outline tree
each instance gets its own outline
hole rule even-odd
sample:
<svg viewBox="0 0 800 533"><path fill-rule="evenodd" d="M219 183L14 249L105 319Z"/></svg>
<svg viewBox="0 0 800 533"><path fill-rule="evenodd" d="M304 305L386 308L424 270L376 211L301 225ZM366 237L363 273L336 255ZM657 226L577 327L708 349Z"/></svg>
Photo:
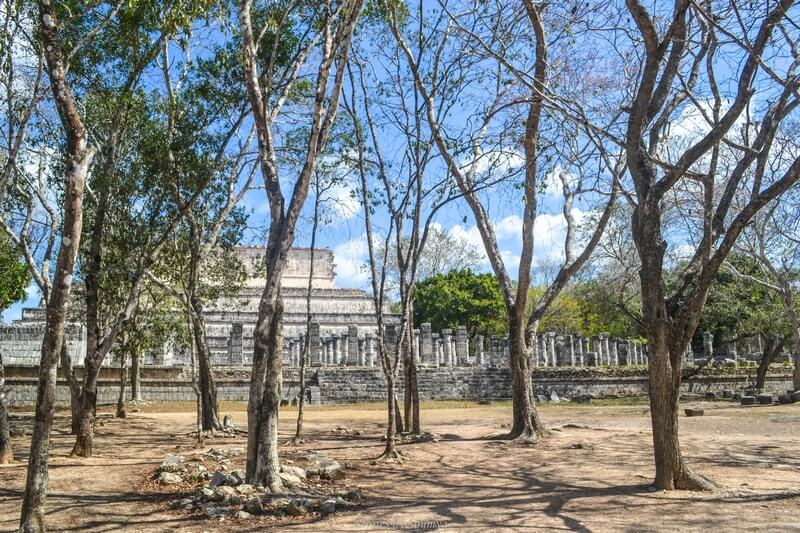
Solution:
<svg viewBox="0 0 800 533"><path fill-rule="evenodd" d="M777 165L768 165L777 132L797 108L797 55L792 53L798 43L795 25L785 25L792 0L779 1L763 10L740 1L721 5L676 0L671 13L653 12L636 0L627 0L627 9L635 27L627 51L637 60L631 93L621 95L621 104L629 113L621 135L635 193L631 232L639 255L643 321L648 338L649 384L656 475L655 486L659 489L708 489L714 484L691 470L682 456L678 433L678 409L684 352L698 324L711 283L745 227L761 209L786 192L800 178L800 158L787 157ZM681 209L683 223L692 220L684 245L690 249L687 261L668 290L667 284L665 202L674 197L687 199L671 210ZM681 118L698 117L703 125L681 140L671 125ZM732 72L725 53L736 54L738 67Z"/></svg>
<svg viewBox="0 0 800 533"><path fill-rule="evenodd" d="M38 381L36 408L28 465L26 483L21 509L20 530L26 532L45 531L44 515L48 476L48 458L56 389L56 365L63 345L67 306L72 285L72 275L81 238L84 186L96 149L88 143L86 130L66 75L67 64L65 60L59 26L59 18L54 5L46 0L39 0L39 12L41 48L45 50L46 68L54 101L66 139L66 149L64 155L64 187L62 224L60 232L60 243L53 280L43 295L46 302L46 319Z"/></svg>
<svg viewBox="0 0 800 533"><path fill-rule="evenodd" d="M277 451L277 422L281 396L282 324L283 307L280 288L280 281L294 237L297 221L308 193L310 181L319 156L323 151L336 115L354 28L361 9L361 2L348 0L338 3L326 3L318 6L291 3L271 5L265 12L256 11L256 19L265 28L253 29L254 9L251 0L238 0L238 12L244 70L244 81L256 131L259 150L258 160L269 205L269 225L265 254L266 283L262 294L254 335L253 367L248 402L248 435L246 476L248 483L264 485L274 493L282 492ZM281 185L281 174L276 154L276 125L290 92L300 74L307 74L315 80L310 109L305 157L295 179L288 206ZM303 73L307 58L313 50L320 55L315 71ZM291 59L283 66L276 60L279 52L288 54ZM284 33L294 36L290 50L279 49L286 43Z"/></svg>
<svg viewBox="0 0 800 533"><path fill-rule="evenodd" d="M410 30L405 21L408 13L393 6L388 8L389 27L409 66L437 149L473 216L491 266L498 280L507 312L512 389L513 423L509 437L534 442L539 440L544 431L533 397L531 350L538 325L551 303L587 261L607 224L617 195L617 178L625 169L621 159L611 160L603 143L588 129L580 136L578 125L566 117L549 120L545 104L552 96L554 73L550 68L548 53L551 48L560 49L570 31L545 31L546 25L556 25L573 19L568 13L555 13L559 7L524 0L522 4L500 5L489 15L488 6L471 4L462 11L440 2L442 13L438 43L427 51L435 57L429 69L418 59L423 50L413 50L405 36ZM562 211L567 228L564 246L564 261L547 289L526 318L534 255L534 227L538 212L538 193L546 177L555 176L562 184L563 200ZM522 243L517 284L513 283L499 246L496 232L486 207L488 201L481 194L487 180L482 177L504 174L518 160L523 176L516 195L523 198L521 223ZM592 234L579 254L574 253L577 223L573 208L575 200L586 194L603 198L600 216ZM473 110L465 128L463 118L449 121L436 110L470 87L477 104ZM601 173L589 172L589 160L600 163ZM445 47L449 38L461 41L454 51ZM524 36L523 41L504 41L508 37ZM544 10L555 14L545 23ZM559 163L543 170L545 162ZM510 72L515 79L507 81L505 72ZM467 155L467 165L460 160Z"/></svg>
<svg viewBox="0 0 800 533"><path fill-rule="evenodd" d="M435 332L446 328L453 329L461 325L466 326L470 335L504 335L507 331L507 315L502 293L498 281L494 275L486 273L473 273L470 269L453 270L446 274L437 274L418 283L414 311L414 322L416 327L428 321Z"/></svg>
<svg viewBox="0 0 800 533"><path fill-rule="evenodd" d="M12 246L6 234L0 234L0 313L13 303L24 298L25 294L25 289L29 280L29 275L27 267L21 260L21 255ZM2 353L0 353L0 464L10 464L13 460L13 452L11 447L10 436L7 414L5 375L2 358Z"/></svg>

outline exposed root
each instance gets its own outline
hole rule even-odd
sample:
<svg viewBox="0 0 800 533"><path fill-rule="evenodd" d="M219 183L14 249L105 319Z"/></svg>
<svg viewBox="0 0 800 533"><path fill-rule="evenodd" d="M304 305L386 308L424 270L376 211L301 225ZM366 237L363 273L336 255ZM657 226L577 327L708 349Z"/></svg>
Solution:
<svg viewBox="0 0 800 533"><path fill-rule="evenodd" d="M710 492L719 489L719 486L711 480L699 474L695 473L688 468L684 468L678 477L675 482L675 489L679 490L700 491Z"/></svg>
<svg viewBox="0 0 800 533"><path fill-rule="evenodd" d="M388 446L382 455L378 457L376 461L388 463L393 464L400 464L404 463L408 458L398 450L394 449L389 449Z"/></svg>

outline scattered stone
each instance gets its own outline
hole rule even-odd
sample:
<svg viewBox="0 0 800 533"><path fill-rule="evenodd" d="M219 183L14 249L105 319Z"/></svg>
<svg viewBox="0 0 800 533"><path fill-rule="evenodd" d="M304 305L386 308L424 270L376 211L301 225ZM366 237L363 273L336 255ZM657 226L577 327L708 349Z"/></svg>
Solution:
<svg viewBox="0 0 800 533"><path fill-rule="evenodd" d="M583 443L572 443L569 447L569 448L574 449L585 449L588 447Z"/></svg>
<svg viewBox="0 0 800 533"><path fill-rule="evenodd" d="M225 415L223 419L223 428L227 430L235 430L235 426L231 415Z"/></svg>
<svg viewBox="0 0 800 533"><path fill-rule="evenodd" d="M307 514L308 510L306 506L304 501L297 499L291 499L286 509L287 514L294 516L299 516Z"/></svg>
<svg viewBox="0 0 800 533"><path fill-rule="evenodd" d="M317 475L323 479L334 480L341 479L344 475L344 469L340 463L322 454L316 453L312 453L305 458L312 464L306 469L307 475Z"/></svg>
<svg viewBox="0 0 800 533"><path fill-rule="evenodd" d="M252 485L248 484L242 484L238 486L237 485L236 489L239 494L245 495L249 495L255 492L256 492L256 488Z"/></svg>
<svg viewBox="0 0 800 533"><path fill-rule="evenodd" d="M791 394L782 394L784 395L779 395L778 400L779 404L788 404L792 403L791 396Z"/></svg>
<svg viewBox="0 0 800 533"><path fill-rule="evenodd" d="M324 515L331 514L335 512L337 503L336 499L327 499L320 504L320 513Z"/></svg>
<svg viewBox="0 0 800 533"><path fill-rule="evenodd" d="M360 501L363 499L363 495L359 489L354 489L347 492L344 497L346 499L350 501Z"/></svg>
<svg viewBox="0 0 800 533"><path fill-rule="evenodd" d="M213 518L229 516L230 512L227 508L223 506L211 505L206 505L203 509L205 513L209 518Z"/></svg>
<svg viewBox="0 0 800 533"><path fill-rule="evenodd" d="M742 406L749 406L756 405L757 400L756 396L750 395L743 395L740 400Z"/></svg>
<svg viewBox="0 0 800 533"><path fill-rule="evenodd" d="M725 399L733 399L735 390L730 389L724 389L722 392L722 397Z"/></svg>
<svg viewBox="0 0 800 533"><path fill-rule="evenodd" d="M180 472L184 470L184 459L181 455L175 454L168 454L165 458L160 467L159 466L159 471L164 472L171 472L175 473Z"/></svg>
<svg viewBox="0 0 800 533"><path fill-rule="evenodd" d="M558 403L562 400L561 399L557 393L558 392L552 391L549 394L549 401L552 403Z"/></svg>
<svg viewBox="0 0 800 533"><path fill-rule="evenodd" d="M177 474L170 472L160 472L158 479L158 483L161 485L173 485L178 484L183 482L183 479Z"/></svg>
<svg viewBox="0 0 800 533"><path fill-rule="evenodd" d="M244 510L250 513L255 515L260 514L264 511L263 505L261 500L259 496L254 496L246 501L244 504Z"/></svg>
<svg viewBox="0 0 800 533"><path fill-rule="evenodd" d="M711 391L707 391L705 394L705 399L708 400L717 400L717 395L715 392Z"/></svg>
<svg viewBox="0 0 800 533"><path fill-rule="evenodd" d="M209 481L209 487L216 487L228 484L228 476L225 472L216 471L211 477Z"/></svg>
<svg viewBox="0 0 800 533"><path fill-rule="evenodd" d="M765 394L760 394L757 396L758 402L761 405L772 405L774 401L772 394L763 393Z"/></svg>
<svg viewBox="0 0 800 533"><path fill-rule="evenodd" d="M25 429L21 427L17 426L11 426L9 430L9 433L12 438L16 438L25 436Z"/></svg>
<svg viewBox="0 0 800 533"><path fill-rule="evenodd" d="M219 497L215 491L207 487L201 487L197 493L197 497L202 501L220 501L222 498L220 494Z"/></svg>
<svg viewBox="0 0 800 533"><path fill-rule="evenodd" d="M562 428L569 429L590 429L588 425L582 424L571 423L567 423L562 425Z"/></svg>
<svg viewBox="0 0 800 533"><path fill-rule="evenodd" d="M302 480L298 477L288 472L281 472L279 475L283 484L291 488L302 485Z"/></svg>
<svg viewBox="0 0 800 533"><path fill-rule="evenodd" d="M477 401L478 405L492 405L492 401L487 399Z"/></svg>
<svg viewBox="0 0 800 533"><path fill-rule="evenodd" d="M253 518L253 515L243 510L238 510L234 516L236 519L245 520Z"/></svg>
<svg viewBox="0 0 800 533"><path fill-rule="evenodd" d="M243 484L245 480L245 474L244 470L238 469L230 472L228 479L228 484L233 486L237 486Z"/></svg>
<svg viewBox="0 0 800 533"><path fill-rule="evenodd" d="M228 486L219 486L214 490L215 496L215 501L231 502L231 500L238 499L240 500L239 503L241 503L241 498L239 496L235 488Z"/></svg>
<svg viewBox="0 0 800 533"><path fill-rule="evenodd" d="M686 408L685 411L685 415L688 417L697 417L704 416L704 411L703 409L695 408Z"/></svg>
<svg viewBox="0 0 800 533"><path fill-rule="evenodd" d="M790 396L792 403L799 402L800 402L800 391L795 391Z"/></svg>
<svg viewBox="0 0 800 533"><path fill-rule="evenodd" d="M286 464L282 464L280 468L281 472L285 472L293 475L297 477L302 479L306 479L307 475L306 470L300 467L290 465Z"/></svg>

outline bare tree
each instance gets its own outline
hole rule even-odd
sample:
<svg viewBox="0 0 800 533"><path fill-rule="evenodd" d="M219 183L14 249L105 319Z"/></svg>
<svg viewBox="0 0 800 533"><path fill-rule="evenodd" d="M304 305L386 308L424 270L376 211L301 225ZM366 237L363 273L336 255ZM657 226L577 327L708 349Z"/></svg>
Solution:
<svg viewBox="0 0 800 533"><path fill-rule="evenodd" d="M551 303L590 256L608 222L617 194L617 177L625 170L620 158L612 160L604 149L602 160L614 184L602 190L590 187L588 177L579 174L577 183L565 173L562 180L564 197L563 212L568 230L564 246L565 260L551 284L526 318L534 250L534 226L538 209L538 191L544 175L552 174L553 169L542 172L542 151L548 140L542 137L551 75L548 64L548 50L551 45L545 31L544 6L527 0L522 3L498 7L489 14L485 5L476 3L455 14L441 4L449 22L440 32L440 44L453 36L465 44L445 62L442 58L444 43L437 50L432 68L422 72L417 58L406 40L397 11L389 9L390 28L410 67L420 96L425 105L426 116L435 144L458 188L472 212L490 263L500 285L508 315L510 364L512 372L513 425L509 437L537 442L544 432L533 397L531 342L539 322ZM497 235L480 192L485 185L480 179L491 153L486 147L491 128L506 109L525 109L523 116L515 118L524 124L521 141L524 153L515 156L523 160L523 185L522 246L517 284L513 282L498 245ZM455 71L461 80L467 67L459 58L477 56L479 61L468 68L481 68L492 84L489 102L481 102L473 120L478 125L474 131L455 135L444 119L437 115L438 102L453 97L442 90L450 72ZM594 231L581 252L575 253L576 220L572 213L574 198L585 193L605 194L606 200ZM503 35L518 35L522 27L533 36L532 74L523 66L513 66L509 59L511 49L499 38ZM466 137L469 157L466 165L459 161L453 140L458 137ZM503 73L507 68L519 78L519 86L506 83ZM603 146L589 131L586 144ZM495 26L502 21L511 21L501 29ZM518 89L524 92L522 98L513 93ZM488 174L498 170L490 167Z"/></svg>
<svg viewBox="0 0 800 533"><path fill-rule="evenodd" d="M262 485L275 492L284 491L279 475L277 422L281 396L282 336L282 305L280 281L295 234L296 224L306 199L312 174L326 143L337 112L347 58L356 21L361 10L361 1L349 0L307 6L290 2L287 6L275 7L263 29L253 29L251 0L238 0L238 11L244 69L244 80L256 130L259 149L259 162L269 205L269 225L265 257L266 283L262 294L254 336L253 366L248 403L248 438L246 476L249 483ZM311 53L318 53L319 61L313 74L315 87L308 130L306 155L295 180L288 206L281 186L282 182L276 152L275 126L282 108ZM278 56L281 37L296 23L306 29L283 72L279 72Z"/></svg>
<svg viewBox="0 0 800 533"><path fill-rule="evenodd" d="M622 135L636 199L631 228L641 262L640 273L643 320L648 339L650 400L656 472L655 484L658 489L706 489L714 484L691 471L682 456L678 435L678 410L684 353L697 325L711 283L744 228L758 211L798 182L800 157L779 166L767 166L778 126L797 109L797 22L788 15L792 0L777 1L765 9L741 2L718 4L676 0L670 14L653 12L636 0L626 0L627 10L635 25L630 48L636 61L633 89L624 106L629 114ZM667 291L665 259L668 246L664 221L665 202L681 187L695 187L699 201L696 223L686 245L693 248L672 289ZM688 115L698 117L703 125L699 134L676 147L673 122ZM731 73L728 61L720 59L729 52L740 57L738 71ZM730 95L722 92L728 81L736 81ZM747 201L734 206L734 196L742 195ZM785 52L790 61L777 60Z"/></svg>
<svg viewBox="0 0 800 533"><path fill-rule="evenodd" d="M44 295L46 302L46 322L40 363L35 417L28 464L26 483L21 509L20 530L26 532L45 531L44 513L48 479L48 459L56 389L56 367L64 339L66 314L72 283L72 276L81 236L84 189L87 173L97 150L87 142L87 133L66 77L67 64L64 57L55 6L47 0L39 0L39 7L41 47L45 50L48 76L54 100L66 138L63 210L60 244L50 290Z"/></svg>

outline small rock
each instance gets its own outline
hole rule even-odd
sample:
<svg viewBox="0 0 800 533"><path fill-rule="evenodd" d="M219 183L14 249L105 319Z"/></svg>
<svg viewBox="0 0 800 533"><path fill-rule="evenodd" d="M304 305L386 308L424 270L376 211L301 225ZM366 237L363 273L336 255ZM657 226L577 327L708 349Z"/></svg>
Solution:
<svg viewBox="0 0 800 533"><path fill-rule="evenodd" d="M215 496L216 501L230 502L235 499L239 499L238 503L241 503L241 499L234 488L229 486L219 486L214 490Z"/></svg>
<svg viewBox="0 0 800 533"><path fill-rule="evenodd" d="M742 395L740 400L742 406L750 406L755 405L757 400L756 396L750 395Z"/></svg>
<svg viewBox="0 0 800 533"><path fill-rule="evenodd" d="M762 405L769 405L773 404L773 398L772 394L758 394L757 399L759 404Z"/></svg>
<svg viewBox="0 0 800 533"><path fill-rule="evenodd" d="M717 395L715 392L711 391L707 391L705 394L705 399L708 400L712 400L712 401L717 399Z"/></svg>
<svg viewBox="0 0 800 533"><path fill-rule="evenodd" d="M571 400L573 402L583 404L588 404L592 402L593 396L590 394L582 394L572 397Z"/></svg>
<svg viewBox="0 0 800 533"><path fill-rule="evenodd" d="M209 481L209 487L216 487L221 486L227 484L228 480L228 475L223 472L217 471L211 477Z"/></svg>
<svg viewBox="0 0 800 533"><path fill-rule="evenodd" d="M221 501L221 494L219 497L215 491L207 487L202 487L198 490L197 497L202 501Z"/></svg>
<svg viewBox="0 0 800 533"><path fill-rule="evenodd" d="M206 515L210 518L212 518L228 516L230 512L226 507L214 505L208 505L203 508Z"/></svg>
<svg viewBox="0 0 800 533"><path fill-rule="evenodd" d="M248 513L257 514L261 514L263 511L263 505L261 500L257 495L247 500L244 504L244 508Z"/></svg>
<svg viewBox="0 0 800 533"><path fill-rule="evenodd" d="M341 479L345 476L344 468L337 462L332 463L334 464L327 465L322 469L320 469L320 478L330 480L336 480Z"/></svg>
<svg viewBox="0 0 800 533"><path fill-rule="evenodd" d="M9 432L11 437L16 438L25 436L25 429L21 427L17 426L14 426L10 427Z"/></svg>
<svg viewBox="0 0 800 533"><path fill-rule="evenodd" d="M345 499L349 500L350 501L361 501L363 498L361 491L357 489L353 489L345 494Z"/></svg>
<svg viewBox="0 0 800 533"><path fill-rule="evenodd" d="M243 510L238 510L234 516L236 519L245 520L253 518L253 515Z"/></svg>
<svg viewBox="0 0 800 533"><path fill-rule="evenodd" d="M570 446L571 449L585 449L586 447L587 446L583 443L572 443Z"/></svg>
<svg viewBox="0 0 800 533"><path fill-rule="evenodd" d="M790 396L792 403L799 402L800 402L800 391L794 391Z"/></svg>
<svg viewBox="0 0 800 533"><path fill-rule="evenodd" d="M324 515L330 514L335 512L336 508L336 499L328 499L320 504L320 512Z"/></svg>
<svg viewBox="0 0 800 533"><path fill-rule="evenodd" d="M300 467L288 465L280 465L281 472L285 472L293 475L297 477L302 479L306 479L307 475L306 470Z"/></svg>
<svg viewBox="0 0 800 533"><path fill-rule="evenodd" d="M492 401L487 399L482 400L478 401L478 405L491 405L492 403Z"/></svg>
<svg viewBox="0 0 800 533"><path fill-rule="evenodd" d="M235 427L232 416L230 415L225 415L223 419L223 427L226 429L232 430L236 428Z"/></svg>
<svg viewBox="0 0 800 533"><path fill-rule="evenodd" d="M237 485L236 489L238 493L244 495L248 495L253 493L256 492L256 488L252 485L248 484L242 484L238 486Z"/></svg>
<svg viewBox="0 0 800 533"><path fill-rule="evenodd" d="M695 408L686 408L685 411L685 415L688 417L697 417L702 416L704 415L704 411L703 409Z"/></svg>
<svg viewBox="0 0 800 533"><path fill-rule="evenodd" d="M244 470L238 469L230 472L229 477L229 483L233 486L242 485L245 481L245 474Z"/></svg>
<svg viewBox="0 0 800 533"><path fill-rule="evenodd" d="M178 475L174 473L170 472L162 472L159 474L158 483L161 485L172 485L182 483L183 479Z"/></svg>
<svg viewBox="0 0 800 533"><path fill-rule="evenodd" d="M305 502L301 500L295 499L291 499L286 509L287 514L294 516L299 516L304 515L308 513L308 509L304 504Z"/></svg>
<svg viewBox="0 0 800 533"><path fill-rule="evenodd" d="M302 480L298 477L288 472L282 472L279 474L283 484L291 488L302 484Z"/></svg>

